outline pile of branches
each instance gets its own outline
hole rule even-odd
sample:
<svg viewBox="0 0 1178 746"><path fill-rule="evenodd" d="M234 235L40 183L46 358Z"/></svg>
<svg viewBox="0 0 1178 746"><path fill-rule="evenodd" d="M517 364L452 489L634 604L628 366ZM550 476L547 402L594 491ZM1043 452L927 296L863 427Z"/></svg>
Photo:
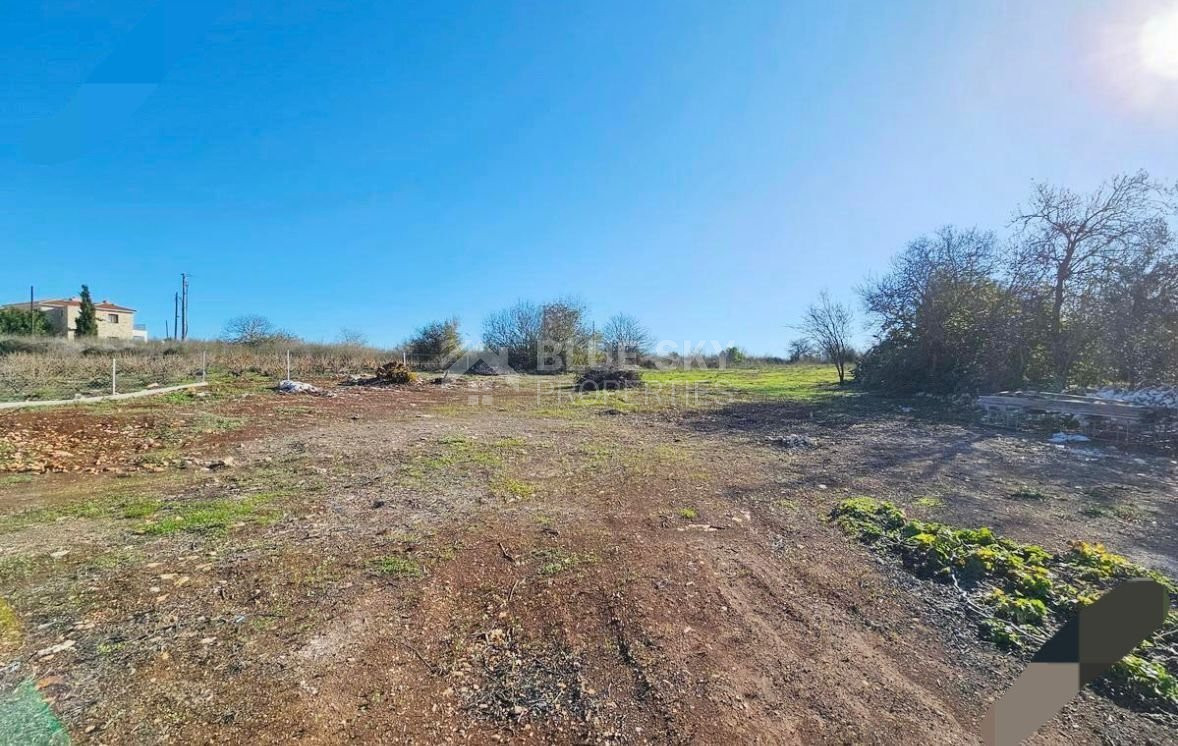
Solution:
<svg viewBox="0 0 1178 746"><path fill-rule="evenodd" d="M386 384L408 384L416 381L416 374L402 361L393 360L379 366L376 371L375 378L376 382Z"/></svg>
<svg viewBox="0 0 1178 746"><path fill-rule="evenodd" d="M575 385L576 390L580 392L590 392L604 390L618 390L642 386L641 373L636 369L612 368L597 368L587 370L581 373L576 380Z"/></svg>

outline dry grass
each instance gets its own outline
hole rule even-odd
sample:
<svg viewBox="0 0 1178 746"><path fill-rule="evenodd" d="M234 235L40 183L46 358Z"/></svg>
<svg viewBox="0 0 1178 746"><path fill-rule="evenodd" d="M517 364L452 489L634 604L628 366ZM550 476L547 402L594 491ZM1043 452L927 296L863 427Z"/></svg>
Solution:
<svg viewBox="0 0 1178 746"><path fill-rule="evenodd" d="M399 357L399 353L352 345L309 344L300 342L252 345L199 341L180 343L166 341L136 342L101 339L74 341L57 338L0 338L0 400L47 399L106 393L110 391L112 359L117 359L119 391L133 391L152 384L171 385L199 380L204 364L210 379L245 378L278 380L286 376L286 353L291 352L291 376L313 379L332 378L353 373L371 373L381 364Z"/></svg>

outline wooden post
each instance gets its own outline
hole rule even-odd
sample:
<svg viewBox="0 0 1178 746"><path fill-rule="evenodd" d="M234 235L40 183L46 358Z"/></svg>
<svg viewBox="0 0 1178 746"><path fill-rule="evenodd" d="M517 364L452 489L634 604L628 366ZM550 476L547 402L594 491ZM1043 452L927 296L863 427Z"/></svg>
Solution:
<svg viewBox="0 0 1178 746"><path fill-rule="evenodd" d="M117 394L117 358L112 357L111 390L111 394L113 395Z"/></svg>
<svg viewBox="0 0 1178 746"><path fill-rule="evenodd" d="M286 379L291 381L291 359L290 350L287 350L286 355Z"/></svg>

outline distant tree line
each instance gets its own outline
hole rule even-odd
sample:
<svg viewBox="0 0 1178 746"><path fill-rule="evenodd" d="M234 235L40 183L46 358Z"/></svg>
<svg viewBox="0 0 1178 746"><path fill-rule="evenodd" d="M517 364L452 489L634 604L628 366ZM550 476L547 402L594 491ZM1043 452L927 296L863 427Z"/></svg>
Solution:
<svg viewBox="0 0 1178 746"><path fill-rule="evenodd" d="M876 339L855 368L855 379L869 387L886 390L944 392L1010 389L1027 386L1055 388L1113 382L1134 385L1174 380L1178 374L1178 255L1170 222L1175 214L1175 192L1140 172L1113 178L1088 195L1041 183L1011 220L1012 234L1004 243L992 232L948 226L911 242L882 276L868 280L859 290Z"/></svg>
<svg viewBox="0 0 1178 746"><path fill-rule="evenodd" d="M589 324L587 306L579 300L565 298L538 304L525 300L492 314L484 321L482 339L485 348L506 352L509 365L516 371L560 372L583 366L600 364L618 366L641 364L643 357L649 354L653 339L649 331L632 315L618 314L610 318L600 330Z"/></svg>

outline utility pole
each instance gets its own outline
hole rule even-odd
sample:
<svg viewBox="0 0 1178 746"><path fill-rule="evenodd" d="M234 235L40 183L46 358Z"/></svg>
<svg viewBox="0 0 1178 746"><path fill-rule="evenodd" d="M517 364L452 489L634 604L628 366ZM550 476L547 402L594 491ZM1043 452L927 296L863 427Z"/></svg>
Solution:
<svg viewBox="0 0 1178 746"><path fill-rule="evenodd" d="M177 339L179 335L179 293L174 293L174 316L172 330L172 338Z"/></svg>
<svg viewBox="0 0 1178 746"><path fill-rule="evenodd" d="M181 276L181 339L186 341L188 334L188 305L189 301L188 296L188 277L186 273L182 273Z"/></svg>
<svg viewBox="0 0 1178 746"><path fill-rule="evenodd" d="M36 332L35 321L34 287L30 285L29 307L30 329L30 336L34 336Z"/></svg>

